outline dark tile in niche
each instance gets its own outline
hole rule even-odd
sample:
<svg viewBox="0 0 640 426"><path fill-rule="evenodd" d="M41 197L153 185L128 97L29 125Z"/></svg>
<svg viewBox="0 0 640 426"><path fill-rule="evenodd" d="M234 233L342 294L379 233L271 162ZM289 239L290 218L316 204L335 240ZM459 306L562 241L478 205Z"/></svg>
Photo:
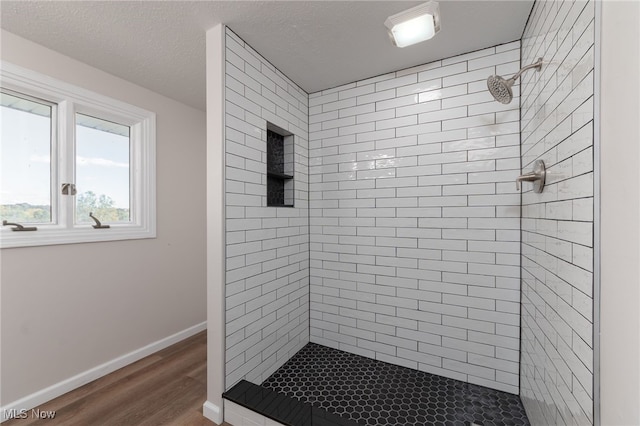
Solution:
<svg viewBox="0 0 640 426"><path fill-rule="evenodd" d="M499 425L529 425L523 406L518 396L447 378L382 362L315 344L309 343L277 371L263 382L263 387L279 392L364 425L396 425L401 426L446 425L468 425L472 423L484 426Z"/></svg>
<svg viewBox="0 0 640 426"><path fill-rule="evenodd" d="M268 205L273 206L279 206L284 205L285 201L285 197L284 180L276 178L272 176L267 176L267 199Z"/></svg>
<svg viewBox="0 0 640 426"><path fill-rule="evenodd" d="M293 135L285 136L267 128L267 147L266 151L267 155L267 205L278 207L293 207L294 202L293 185L294 160L293 152L294 148L293 141ZM273 126L268 123L268 127Z"/></svg>

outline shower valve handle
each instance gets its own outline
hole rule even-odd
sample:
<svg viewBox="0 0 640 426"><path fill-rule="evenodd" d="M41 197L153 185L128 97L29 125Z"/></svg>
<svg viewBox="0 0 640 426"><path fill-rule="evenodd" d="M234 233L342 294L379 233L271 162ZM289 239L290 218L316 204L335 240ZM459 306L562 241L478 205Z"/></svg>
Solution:
<svg viewBox="0 0 640 426"><path fill-rule="evenodd" d="M520 191L520 182L525 181L532 182L535 184L533 189L535 193L541 193L545 184L546 172L545 166L543 160L536 160L534 164L534 168L532 172L516 177L516 189Z"/></svg>
<svg viewBox="0 0 640 426"><path fill-rule="evenodd" d="M520 182L525 181L533 182L539 179L539 177L536 173L532 172L528 173L520 176L516 178L516 189L520 191Z"/></svg>

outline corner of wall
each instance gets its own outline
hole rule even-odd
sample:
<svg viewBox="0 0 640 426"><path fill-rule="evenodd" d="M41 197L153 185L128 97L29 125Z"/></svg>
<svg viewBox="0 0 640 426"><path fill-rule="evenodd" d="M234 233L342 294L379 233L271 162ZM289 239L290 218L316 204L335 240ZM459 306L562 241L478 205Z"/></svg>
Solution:
<svg viewBox="0 0 640 426"><path fill-rule="evenodd" d="M207 31L206 36L207 92L207 263L207 318L208 322L207 345L207 401L203 410L205 416L221 424L223 404L222 395L225 389L225 246L224 221L225 214L224 189L224 160L225 156L224 131L224 100L225 26L220 24Z"/></svg>

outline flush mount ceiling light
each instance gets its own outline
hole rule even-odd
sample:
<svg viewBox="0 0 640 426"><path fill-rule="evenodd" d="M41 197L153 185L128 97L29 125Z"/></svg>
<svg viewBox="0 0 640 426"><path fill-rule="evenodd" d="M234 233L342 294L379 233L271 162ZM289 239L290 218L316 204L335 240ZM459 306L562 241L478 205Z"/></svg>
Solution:
<svg viewBox="0 0 640 426"><path fill-rule="evenodd" d="M392 41L397 47L404 47L430 39L440 30L440 23L439 4L435 1L430 1L391 16L385 21L385 25L389 30L389 34Z"/></svg>

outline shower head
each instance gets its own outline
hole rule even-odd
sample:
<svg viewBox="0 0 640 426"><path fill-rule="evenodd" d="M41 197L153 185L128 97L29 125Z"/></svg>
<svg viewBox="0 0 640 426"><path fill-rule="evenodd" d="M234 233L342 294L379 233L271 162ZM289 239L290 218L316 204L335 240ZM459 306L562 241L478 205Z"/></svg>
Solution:
<svg viewBox="0 0 640 426"><path fill-rule="evenodd" d="M537 62L524 67L512 77L506 80L502 76L494 75L488 77L487 82L488 89L494 98L500 103L507 104L511 102L513 98L513 93L511 88L523 72L534 67L539 71L541 70L543 58L539 58Z"/></svg>
<svg viewBox="0 0 640 426"><path fill-rule="evenodd" d="M492 75L487 80L487 85L490 92L497 101L502 103L507 104L511 102L513 97L512 89L511 88L515 81L513 78L506 80L500 76Z"/></svg>

